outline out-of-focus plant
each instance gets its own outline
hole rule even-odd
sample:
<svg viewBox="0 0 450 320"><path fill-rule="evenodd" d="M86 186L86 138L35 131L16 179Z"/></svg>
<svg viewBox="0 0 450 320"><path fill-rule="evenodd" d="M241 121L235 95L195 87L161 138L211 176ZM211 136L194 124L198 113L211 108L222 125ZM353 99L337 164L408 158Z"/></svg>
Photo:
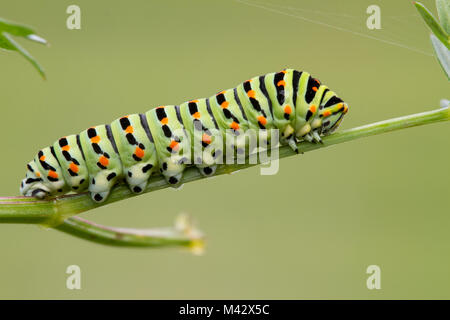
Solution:
<svg viewBox="0 0 450 320"><path fill-rule="evenodd" d="M41 65L37 62L35 58L31 55L13 39L13 36L18 37L22 37L35 42L48 45L48 42L43 38L39 36L29 27L15 23L7 21L1 18L0 19L0 48L9 51L14 51L18 52L33 65L44 79L46 78L45 72Z"/></svg>
<svg viewBox="0 0 450 320"><path fill-rule="evenodd" d="M448 79L450 80L450 0L436 0L436 6L439 18L439 22L424 5L418 2L414 2L414 4L420 14L432 32L430 35L432 45L436 53L438 60Z"/></svg>

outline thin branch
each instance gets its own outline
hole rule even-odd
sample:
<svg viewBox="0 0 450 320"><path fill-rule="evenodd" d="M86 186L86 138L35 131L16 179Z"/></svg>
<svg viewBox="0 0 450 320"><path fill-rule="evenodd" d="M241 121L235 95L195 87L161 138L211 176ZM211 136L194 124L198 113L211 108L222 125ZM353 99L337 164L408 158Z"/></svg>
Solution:
<svg viewBox="0 0 450 320"><path fill-rule="evenodd" d="M184 215L180 215L177 220L174 228L163 228L145 229L123 228L109 227L98 224L79 217L74 217L67 219L61 224L53 228L58 230L83 239L102 244L107 245L126 247L188 247L192 253L199 254L203 252L204 243L202 233L195 229L189 219Z"/></svg>
<svg viewBox="0 0 450 320"><path fill-rule="evenodd" d="M149 232L135 229L121 229L101 226L83 219L71 216L102 206L137 195L131 192L126 185L120 184L115 187L106 201L102 203L96 203L92 201L88 193L63 196L47 200L38 200L27 197L16 197L0 198L0 223L26 223L43 224L72 235L92 241L109 245L124 246L149 246L153 247L171 245L191 246L196 243L202 238L197 232L188 235L175 229L153 229ZM323 138L324 144L314 144L306 142L301 142L298 147L302 152L306 152L366 137L411 127L450 120L450 109L446 107L440 109L387 120L339 132ZM144 193L170 187L161 175L152 176ZM221 175L257 165L245 163L222 166L218 168L215 175ZM195 167L189 167L185 171L182 181L184 183L207 178L200 174ZM281 146L279 150L279 158L296 155L289 146Z"/></svg>

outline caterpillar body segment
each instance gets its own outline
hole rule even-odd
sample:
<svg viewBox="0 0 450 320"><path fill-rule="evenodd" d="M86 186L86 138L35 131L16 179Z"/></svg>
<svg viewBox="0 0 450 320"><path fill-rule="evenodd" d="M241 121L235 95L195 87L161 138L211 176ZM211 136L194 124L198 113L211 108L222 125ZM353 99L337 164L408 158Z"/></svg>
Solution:
<svg viewBox="0 0 450 320"><path fill-rule="evenodd" d="M264 76L251 78L250 79L237 86L236 90L241 103L245 106L245 110L248 120L249 125L252 129L263 130L271 129L275 128L273 121L272 103L268 96L266 87L265 86Z"/></svg>
<svg viewBox="0 0 450 320"><path fill-rule="evenodd" d="M249 126L244 108L240 100L236 89L228 89L220 92L208 99L210 103L213 114L219 126L224 134L223 138L226 145L229 141L231 146L235 150L237 154L244 154L246 145L245 133L249 128ZM231 150L227 150L229 154Z"/></svg>
<svg viewBox="0 0 450 320"><path fill-rule="evenodd" d="M58 160L54 153L53 147L46 147L38 152L34 160L36 164L36 172L43 184L46 186L47 192L55 194L60 194L65 192L65 181L59 178L62 174L61 169L59 165Z"/></svg>
<svg viewBox="0 0 450 320"><path fill-rule="evenodd" d="M193 137L191 145L191 151L194 156L192 159L194 164L199 168L201 173L206 176L214 174L223 144L223 137L219 127L211 109L208 99L202 98L204 99L192 100L181 104L179 108L182 121L190 137Z"/></svg>
<svg viewBox="0 0 450 320"><path fill-rule="evenodd" d="M157 168L158 162L156 148L153 137L150 131L146 114L133 114L116 120L111 124L111 128L114 139L116 140L118 152L122 163L123 174L130 189L137 193L141 192L146 188L148 180L151 175Z"/></svg>
<svg viewBox="0 0 450 320"><path fill-rule="evenodd" d="M179 106L161 106L147 112L148 121L150 130L154 136L157 151L158 161L160 165L160 172L170 184L178 184L180 181L187 162L190 160L190 141L181 119Z"/></svg>
<svg viewBox="0 0 450 320"><path fill-rule="evenodd" d="M118 152L117 146L114 139L109 125L101 125L87 129L79 134L81 147L84 152L86 164L89 172L89 185L88 189L95 201L100 202L106 199L112 187L122 175L122 164Z"/></svg>
<svg viewBox="0 0 450 320"><path fill-rule="evenodd" d="M71 135L62 138L56 141L53 146L57 158L61 167L63 181L65 181L67 188L76 192L81 192L86 190L89 185L89 173L82 150L78 135Z"/></svg>
<svg viewBox="0 0 450 320"><path fill-rule="evenodd" d="M295 148L296 143L294 131L295 121L295 112L293 100L294 96L293 91L293 70L291 73L287 70L282 70L281 72L268 74L265 78L265 84L269 97L272 102L273 118L275 127L280 130L280 143L285 144L289 144Z"/></svg>
<svg viewBox="0 0 450 320"><path fill-rule="evenodd" d="M257 132L260 146L270 143L270 129L279 129L279 143L289 145L297 152L297 142L304 140L312 142L321 142L321 137L336 130L348 110L348 105L334 93L307 72L286 69L282 71L252 78L231 89L223 90L208 98L190 100L177 106L163 106L152 109L143 114L133 114L119 118L110 124L92 127L76 135L69 135L58 140L50 147L41 149L33 160L27 164L27 173L21 184L20 190L21 194L38 198L74 192L79 193L88 190L94 202L102 202L107 198L113 186L120 180L125 180L133 192L140 193L145 189L151 175L160 172L171 185L180 185L184 169L190 165L195 165L203 175L213 175L218 165L227 163L224 158L230 152L237 155L252 151L257 146L250 144L249 134Z"/></svg>
<svg viewBox="0 0 450 320"><path fill-rule="evenodd" d="M270 134L272 129L276 128L274 123L272 107L272 103L268 95L265 83L265 76L259 76L248 80L237 86L236 90L240 100L242 101L247 117L248 123L250 128L258 132L258 142L261 147L264 147L270 144L271 138ZM250 145L248 152L251 153L253 148Z"/></svg>

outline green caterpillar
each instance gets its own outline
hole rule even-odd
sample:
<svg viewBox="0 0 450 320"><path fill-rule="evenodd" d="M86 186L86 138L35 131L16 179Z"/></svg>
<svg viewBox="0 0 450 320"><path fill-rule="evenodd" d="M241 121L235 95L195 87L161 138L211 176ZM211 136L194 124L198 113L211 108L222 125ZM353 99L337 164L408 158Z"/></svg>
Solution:
<svg viewBox="0 0 450 320"><path fill-rule="evenodd" d="M40 198L72 192L80 193L88 190L94 202L102 202L107 198L113 186L124 178L132 191L138 193L144 190L151 175L159 171L171 185L179 185L186 166L193 164L205 175L213 175L218 165L222 164L225 154L223 147L225 141L236 138L231 146L237 153L242 152L249 145L245 135L250 129L260 133L275 129L279 130L279 143L289 145L297 152L297 141L321 142L321 136L333 132L340 124L349 107L329 89L307 73L289 69L276 73L271 73L245 81L235 88L222 91L211 97L189 101L177 106L165 106L154 108L143 114L134 114L117 119L109 125L101 125L87 129L79 134L62 137L51 146L40 150L35 158L27 164L27 173L21 184L20 191L22 195ZM196 145L195 141L199 141L202 153L199 158L194 151ZM270 140L269 134L266 143Z"/></svg>

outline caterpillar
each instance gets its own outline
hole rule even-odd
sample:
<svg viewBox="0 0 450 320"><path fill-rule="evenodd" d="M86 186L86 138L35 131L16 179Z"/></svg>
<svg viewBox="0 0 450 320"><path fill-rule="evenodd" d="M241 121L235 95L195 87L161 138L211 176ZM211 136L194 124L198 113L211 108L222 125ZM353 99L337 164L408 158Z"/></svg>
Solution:
<svg viewBox="0 0 450 320"><path fill-rule="evenodd" d="M277 143L288 145L298 153L297 143L302 140L315 143L322 142L321 137L336 130L348 110L347 104L318 80L308 73L291 69L252 78L231 89L221 91L209 98L191 100L176 106L161 106L150 110L143 114L134 114L122 117L109 124L90 127L79 134L62 137L51 146L41 149L27 165L26 177L21 182L20 191L22 195L35 197L40 199L72 192L79 193L89 191L93 201L102 202L107 198L113 186L123 179L134 193L143 192L151 175L161 173L169 184L176 186L180 184L183 172L187 166L195 165L204 176L213 175L224 158L223 143L233 138L232 149L239 153L248 145L245 135L247 131L266 132L275 128L280 133ZM195 141L199 141L202 153L200 157L193 152ZM271 140L267 135L266 144Z"/></svg>

